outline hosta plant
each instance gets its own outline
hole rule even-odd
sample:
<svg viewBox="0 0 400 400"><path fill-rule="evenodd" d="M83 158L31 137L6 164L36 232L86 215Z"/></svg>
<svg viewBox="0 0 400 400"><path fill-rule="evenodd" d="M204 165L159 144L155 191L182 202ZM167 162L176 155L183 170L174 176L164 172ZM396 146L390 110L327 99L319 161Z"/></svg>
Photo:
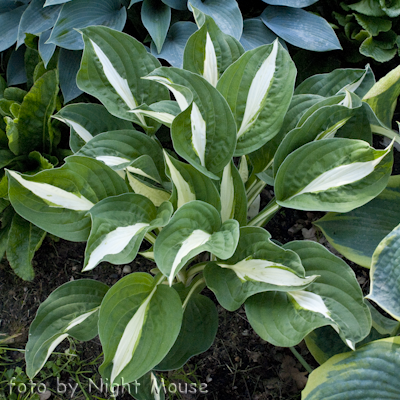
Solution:
<svg viewBox="0 0 400 400"><path fill-rule="evenodd" d="M29 175L7 170L10 201L17 212L39 228L70 241L87 241L83 271L99 268L101 261L124 265L139 256L154 260L154 268L147 272L132 272L110 288L93 280L84 279L68 283L55 290L41 306L31 327L26 351L27 375L32 378L37 374L54 348L68 335L84 341L98 334L103 347L104 359L100 369L103 379L113 386L138 381L141 385L134 397L144 398L150 394L157 372L179 368L192 356L203 352L212 344L218 324L216 306L200 292L206 287L213 291L219 303L230 312L244 305L249 322L262 338L278 346L294 346L318 327L331 326L345 346L352 349L371 332L371 314L354 274L348 265L317 243L302 241L279 246L262 226L282 207L345 213L366 204L380 194L388 184L393 164L392 143L380 150L371 147L372 130L397 139L396 134L379 120L374 111L378 102L369 104L361 100L376 84L371 70L342 70L312 78L294 90L296 69L287 52L278 41L245 52L236 39L221 32L212 18L193 8L199 28L189 39L185 49L182 68L164 67L134 38L106 27L89 27L81 30L85 47L77 81L79 88L97 98L103 105L75 104L64 107L54 117L70 125L72 154L61 167ZM261 192L267 184L274 186L275 198L259 213L256 206ZM111 118L135 124L136 129L112 125ZM170 133L171 141L165 139L165 132ZM249 208L255 216L248 218Z"/></svg>

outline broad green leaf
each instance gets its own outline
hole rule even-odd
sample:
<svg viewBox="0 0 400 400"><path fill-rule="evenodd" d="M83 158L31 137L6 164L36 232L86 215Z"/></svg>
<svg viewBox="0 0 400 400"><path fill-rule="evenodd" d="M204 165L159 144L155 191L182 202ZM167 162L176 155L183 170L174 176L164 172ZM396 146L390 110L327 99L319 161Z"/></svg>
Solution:
<svg viewBox="0 0 400 400"><path fill-rule="evenodd" d="M237 40L221 31L211 17L205 15L205 21L201 28L190 37L185 48L183 63L183 68L203 76L205 79L215 87L219 78L227 68L243 54L244 50L242 46Z"/></svg>
<svg viewBox="0 0 400 400"><path fill-rule="evenodd" d="M165 125L170 128L174 119L181 111L180 107L176 101L166 100L154 103L150 106L142 105L130 112L145 116L155 120Z"/></svg>
<svg viewBox="0 0 400 400"><path fill-rule="evenodd" d="M296 150L287 157L278 170L275 180L275 191L277 202L281 206L299 209L343 212L347 212L363 205L378 195L386 187L392 168L393 158L390 144L385 150L376 150L363 141L339 138L335 138L309 143Z"/></svg>
<svg viewBox="0 0 400 400"><path fill-rule="evenodd" d="M86 157L72 156L67 158L65 163L62 167L40 172L35 175L21 175L13 171L7 171L9 183L9 196L14 209L24 218L46 231L67 240L76 241L86 241L89 235L90 225L90 217L85 214L97 202L109 196L113 196L129 192L126 184L116 173L99 161Z"/></svg>
<svg viewBox="0 0 400 400"><path fill-rule="evenodd" d="M305 289L286 292L266 292L253 296L246 301L246 313L250 323L259 336L277 346L292 346L298 343L309 333L320 326L331 325L337 331L344 342L351 348L369 334L371 325L371 317L368 308L364 302L361 290L353 272L345 262L332 254L322 246L317 243L306 241L295 241L285 244L283 248L295 251L300 257L303 266L307 275L318 275L319 277Z"/></svg>
<svg viewBox="0 0 400 400"><path fill-rule="evenodd" d="M399 361L400 349L400 337L395 337L380 340L369 343L356 351L337 355L333 357L317 369L312 372L305 388L302 393L302 400L318 400L322 399L327 400L351 398L355 400L396 399L400 396L400 386L395 372L400 365Z"/></svg>
<svg viewBox="0 0 400 400"><path fill-rule="evenodd" d="M129 111L144 103L149 105L157 101L170 99L166 89L154 83L140 79L161 65L156 58L147 52L146 48L142 44L132 37L123 33L115 31L105 27L89 27L82 30L83 38L85 42L85 48L80 69L77 76L77 84L80 89L98 98L112 115L126 120L135 122L151 132L155 129L153 124L142 117L138 117Z"/></svg>
<svg viewBox="0 0 400 400"><path fill-rule="evenodd" d="M386 62L390 60L397 54L397 50L396 43L397 35L392 31L387 32L383 32L379 34L378 38L370 36L364 40L359 49L360 53L361 54L367 57L370 57L379 62Z"/></svg>
<svg viewBox="0 0 400 400"><path fill-rule="evenodd" d="M380 306L384 310L397 320L400 320L399 289L397 283L400 265L400 225L397 225L379 244L375 250L372 259L370 279L371 279L370 293L368 294L367 298L372 300Z"/></svg>
<svg viewBox="0 0 400 400"><path fill-rule="evenodd" d="M158 53L160 53L164 43L169 27L171 19L171 9L168 5L161 3L157 0L143 0L141 11L141 18L144 26L148 31L156 46Z"/></svg>
<svg viewBox="0 0 400 400"><path fill-rule="evenodd" d="M235 118L238 129L235 156L240 156L255 151L272 138L278 133L283 122L284 116L289 106L293 91L295 76L295 67L288 54L276 40L274 44L262 46L247 52L228 68L217 84L217 88L226 99Z"/></svg>
<svg viewBox="0 0 400 400"><path fill-rule="evenodd" d="M144 375L132 384L134 387L129 394L134 395L135 400L165 400L165 393L164 389L165 385L164 381L159 378L152 370Z"/></svg>
<svg viewBox="0 0 400 400"><path fill-rule="evenodd" d="M360 1L353 4L349 4L347 5L350 9L361 13L370 16L380 17L385 15L385 13L382 9L380 4L381 3L374 0L360 0Z"/></svg>
<svg viewBox="0 0 400 400"><path fill-rule="evenodd" d="M377 36L381 32L386 32L390 30L392 26L392 21L376 17L372 17L360 14L354 14L357 21L362 27L364 29L372 36Z"/></svg>
<svg viewBox="0 0 400 400"><path fill-rule="evenodd" d="M32 0L22 15L21 18L18 29L18 36L17 47L24 43L25 33L38 34L51 28L52 28L57 19L61 9L61 6L57 5L52 7L44 7L45 0Z"/></svg>
<svg viewBox="0 0 400 400"><path fill-rule="evenodd" d="M155 368L157 370L175 370L180 368L193 356L204 352L211 346L215 338L218 326L218 314L215 304L208 298L199 294L194 294L190 299L185 308L183 316L182 325L178 338L169 352L166 356Z"/></svg>
<svg viewBox="0 0 400 400"><path fill-rule="evenodd" d="M61 286L51 293L49 297L40 305L35 318L30 327L27 346L26 344L25 358L27 366L26 371L29 378L32 379L41 369L52 352L61 341L67 337L71 336L79 340L89 340L95 337L98 331L97 324L99 307L104 296L108 290L108 286L100 282L87 279L83 279L66 283Z"/></svg>
<svg viewBox="0 0 400 400"><path fill-rule="evenodd" d="M223 32L239 40L241 36L243 28L243 19L238 5L235 0L226 0L222 2L217 0L190 0L188 3L205 14L211 16L216 23ZM191 7L189 7L190 11Z"/></svg>
<svg viewBox="0 0 400 400"><path fill-rule="evenodd" d="M278 38L270 29L266 27L264 23L259 19L253 18L255 19L245 19L243 26L243 32L240 41L246 51L251 50L257 47L274 42Z"/></svg>
<svg viewBox="0 0 400 400"><path fill-rule="evenodd" d="M304 80L295 90L295 94L316 94L325 97L334 96L345 89L350 92L353 92L361 98L370 90L375 83L375 79L372 71L368 65L365 69L336 69L330 73L322 74L318 74Z"/></svg>
<svg viewBox="0 0 400 400"><path fill-rule="evenodd" d="M184 49L188 39L193 33L197 31L197 26L193 22L185 21L178 21L171 26L168 32L162 49L160 53L157 52L156 46L152 42L151 47L151 53L158 58L164 59L174 67L182 68L183 64L183 57Z"/></svg>
<svg viewBox="0 0 400 400"><path fill-rule="evenodd" d="M400 14L400 3L398 0L388 3L386 1L380 0L380 4L382 8L382 9L389 17L394 18L399 16Z"/></svg>
<svg viewBox="0 0 400 400"><path fill-rule="evenodd" d="M27 281L31 281L34 277L34 271L31 262L35 253L41 245L47 233L24 219L17 214L15 214L12 221L9 233L6 251L7 259L15 273L21 278Z"/></svg>
<svg viewBox="0 0 400 400"><path fill-rule="evenodd" d="M102 303L99 318L99 334L104 353L104 361L100 368L103 379L107 379L110 384L123 382L128 383L134 381L148 372L164 358L174 343L179 333L182 320L182 305L178 294L174 289L165 285L160 285L160 278L154 279L147 273L133 273L123 278L109 290Z"/></svg>
<svg viewBox="0 0 400 400"><path fill-rule="evenodd" d="M236 128L234 119L227 103L218 91L202 77L189 71L172 68L161 67L147 76L146 80L154 80L172 89L175 97L177 91L181 97L177 99L182 111L174 120L170 129L175 151L201 172L213 179L217 179L216 175L226 166L233 156L236 140ZM187 90L192 94L193 102L188 100ZM180 92L183 86L187 91ZM172 85L179 85L174 89ZM215 122L218 115L218 123Z"/></svg>
<svg viewBox="0 0 400 400"><path fill-rule="evenodd" d="M391 127L392 118L397 103L397 99L400 93L400 66L391 71L377 82L362 99L369 104L376 115L387 127Z"/></svg>
<svg viewBox="0 0 400 400"><path fill-rule="evenodd" d="M83 271L88 271L94 268L102 261L107 261L119 265L129 263L135 258L141 243L146 233L151 230L164 226L167 224L173 212L172 204L167 202L160 206L158 212L152 202L145 197L137 194L128 193L119 196L107 198L98 203L89 211L92 221L91 232L86 247L84 265Z"/></svg>
<svg viewBox="0 0 400 400"><path fill-rule="evenodd" d="M109 113L105 107L99 104L85 103L78 103L68 105L63 108L56 114L53 117L67 124L70 128L70 146L73 152L77 152L86 143L99 133L117 130L132 129L132 124L128 121L115 117Z"/></svg>
<svg viewBox="0 0 400 400"><path fill-rule="evenodd" d="M167 173L171 180L174 186L173 195L176 199L176 207L179 208L185 204L194 200L201 200L213 206L219 211L221 210L221 203L220 196L217 189L211 179L201 173L191 165L181 162L170 156L164 151L164 154L167 168Z"/></svg>
<svg viewBox="0 0 400 400"><path fill-rule="evenodd" d="M236 167L232 160L224 169L221 180L220 192L221 200L221 215L222 223L229 219L236 219L242 227L247 224L247 198L243 182Z"/></svg>
<svg viewBox="0 0 400 400"><path fill-rule="evenodd" d="M220 304L229 311L235 311L244 303L246 299L255 294L268 291L288 291L306 288L317 276L305 276L303 267L297 254L290 250L285 250L270 241L271 236L266 230L256 227L241 228L239 242L234 255L228 260L209 263L204 270L204 274L207 285L215 294Z"/></svg>
<svg viewBox="0 0 400 400"><path fill-rule="evenodd" d="M385 189L375 198L363 206L355 209L347 213L329 213L315 223L321 230L331 245L348 259L364 267L370 268L374 251L383 238L395 228L400 220L400 176L391 176Z"/></svg>
<svg viewBox="0 0 400 400"><path fill-rule="evenodd" d="M236 247L239 237L239 225L237 221L233 220L225 221L222 225L218 211L212 206L199 200L195 200L183 205L178 209L168 224L157 237L154 247L154 253L156 262L158 267L163 274L167 276L171 286L175 277L190 259L204 251L210 251L221 259L227 259L232 255Z"/></svg>
<svg viewBox="0 0 400 400"><path fill-rule="evenodd" d="M58 81L57 72L53 70L48 72L36 81L34 85L25 97L21 105L18 118L16 122L16 130L9 136L9 145L10 149L14 154L18 155L26 153L36 149L43 152L51 152L53 137L52 128L50 122L50 118L55 109L58 90Z"/></svg>
<svg viewBox="0 0 400 400"><path fill-rule="evenodd" d="M294 46L313 51L327 51L340 49L342 48L336 35L332 28L325 19L314 14L301 9L286 7L268 6L261 15L261 19L266 25L270 29L277 35Z"/></svg>
<svg viewBox="0 0 400 400"><path fill-rule="evenodd" d="M83 49L83 42L78 30L93 25L104 25L121 32L125 24L127 16L125 7L121 6L120 0L75 0L64 4L48 41L63 48L71 50L78 50Z"/></svg>
<svg viewBox="0 0 400 400"><path fill-rule="evenodd" d="M165 169L162 150L158 142L141 132L132 129L128 130L123 130L104 132L99 134L82 147L77 154L93 158L103 162L111 167L125 163L126 168L135 160L144 155L148 155L153 162L162 181L166 181Z"/></svg>

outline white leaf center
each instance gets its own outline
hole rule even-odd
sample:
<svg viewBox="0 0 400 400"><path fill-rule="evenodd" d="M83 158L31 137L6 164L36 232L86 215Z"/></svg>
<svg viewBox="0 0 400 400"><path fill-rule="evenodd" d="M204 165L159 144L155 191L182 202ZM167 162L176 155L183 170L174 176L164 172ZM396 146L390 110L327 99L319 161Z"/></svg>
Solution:
<svg viewBox="0 0 400 400"><path fill-rule="evenodd" d="M218 80L218 72L217 59L214 46L208 31L206 37L205 56L204 65L203 76L209 83L216 87Z"/></svg>
<svg viewBox="0 0 400 400"><path fill-rule="evenodd" d="M192 140L193 145L196 153L200 159L201 164L204 168L205 164L205 160L206 140L206 124L197 105L193 101L192 105L191 118Z"/></svg>

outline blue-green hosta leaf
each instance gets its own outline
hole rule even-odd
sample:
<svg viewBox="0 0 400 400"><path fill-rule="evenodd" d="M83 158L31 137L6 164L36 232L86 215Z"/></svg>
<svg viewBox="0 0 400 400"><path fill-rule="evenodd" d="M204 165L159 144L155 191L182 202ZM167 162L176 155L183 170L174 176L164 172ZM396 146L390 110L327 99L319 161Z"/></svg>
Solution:
<svg viewBox="0 0 400 400"><path fill-rule="evenodd" d="M51 28L52 28L57 19L61 9L61 6L58 5L50 7L44 7L45 0L32 0L22 15L19 26L18 31L18 36L17 47L24 43L25 33L38 34Z"/></svg>
<svg viewBox="0 0 400 400"><path fill-rule="evenodd" d="M326 249L317 243L306 241L296 241L283 245L285 249L292 250L298 254L307 275L318 275L319 277L305 289L286 292L266 292L253 296L246 301L246 313L250 323L259 336L277 346L292 346L298 343L309 333L316 328L321 326L330 325L337 331L342 339L349 347L354 348L354 345L369 334L371 326L371 318L369 310L363 299L362 293L353 271L344 261L333 255Z"/></svg>
<svg viewBox="0 0 400 400"><path fill-rule="evenodd" d="M218 313L215 305L211 299L199 294L195 294L191 296L185 308L183 316L182 325L179 335L174 345L164 359L154 368L157 370L175 370L180 368L193 356L204 352L211 346L215 338L218 326Z"/></svg>
<svg viewBox="0 0 400 400"><path fill-rule="evenodd" d="M44 3L44 7L52 6L54 5L66 3L72 0L46 0L45 5Z"/></svg>
<svg viewBox="0 0 400 400"><path fill-rule="evenodd" d="M331 97L315 104L308 109L301 117L296 127L286 134L282 140L276 152L274 159L274 170L276 174L280 166L289 154L303 145L310 142L318 140L324 140L335 137L339 130L345 126L353 118L359 122L358 116L362 111L362 103L359 98L347 91L346 95L342 95ZM371 132L367 121L367 129L359 131L354 129L349 133L357 135L362 135L362 137L352 137L352 139L370 139Z"/></svg>
<svg viewBox="0 0 400 400"><path fill-rule="evenodd" d="M156 46L152 42L151 47L151 53L158 58L164 59L173 66L178 68L182 68L183 64L183 55L185 46L190 36L197 30L197 26L193 22L185 21L178 21L170 27L170 28L165 39L165 41L160 53L157 52Z"/></svg>
<svg viewBox="0 0 400 400"><path fill-rule="evenodd" d="M187 1L185 0L162 0L163 3L174 9L181 10L187 10Z"/></svg>
<svg viewBox="0 0 400 400"><path fill-rule="evenodd" d="M400 364L399 360L400 350L400 337L393 337L372 342L355 351L337 355L331 358L325 363L311 373L307 384L302 393L302 400L321 400L347 399L362 400L389 399L394 400L400 397L400 387L396 372Z"/></svg>
<svg viewBox="0 0 400 400"><path fill-rule="evenodd" d="M238 5L235 0L227 0L222 2L217 0L190 0L188 3L205 14L211 16L216 23L223 32L239 40L241 36L243 28L243 19Z"/></svg>
<svg viewBox="0 0 400 400"><path fill-rule="evenodd" d="M44 151L51 151L53 136L52 128L50 122L50 118L55 109L58 90L58 79L56 70L53 70L46 73L40 78L35 83L22 102L19 112L18 119L14 121L17 129L10 134L7 132L9 140L9 145L10 149L14 154L19 155L35 150Z"/></svg>
<svg viewBox="0 0 400 400"><path fill-rule="evenodd" d="M386 188L375 198L363 206L355 209L347 213L329 213L315 223L321 230L331 245L348 259L364 267L370 268L374 251L383 238L395 228L400 220L400 176L396 175L390 177Z"/></svg>
<svg viewBox="0 0 400 400"><path fill-rule="evenodd" d="M176 101L166 100L160 102L154 103L150 106L142 105L131 111L131 112L145 116L155 120L165 125L170 128L174 119L181 111L181 109Z"/></svg>
<svg viewBox="0 0 400 400"><path fill-rule="evenodd" d="M370 276L371 282L370 292L367 297L375 302L384 310L397 320L400 320L399 288L397 284L399 278L400 258L400 225L397 225L379 244L375 250L372 259L371 272Z"/></svg>
<svg viewBox="0 0 400 400"><path fill-rule="evenodd" d="M46 43L51 33L51 29L48 30L43 32L42 31L39 37L38 49L40 56L44 63L44 65L46 68L48 64L54 53L56 49L56 45L50 43Z"/></svg>
<svg viewBox="0 0 400 400"><path fill-rule="evenodd" d="M245 19L243 26L243 32L240 41L246 51L251 50L257 47L274 42L277 38L277 35L273 33L270 29L266 27L264 23L259 19L253 18L255 19Z"/></svg>
<svg viewBox="0 0 400 400"><path fill-rule="evenodd" d="M82 56L82 51L74 51L63 49L61 47L59 55L58 65L60 84L61 90L63 95L64 103L65 104L74 99L83 93L77 86L76 81L76 77L79 69Z"/></svg>
<svg viewBox="0 0 400 400"><path fill-rule="evenodd" d="M239 225L237 221L233 220L229 220L221 224L221 219L218 212L213 206L198 200L194 200L184 205L178 209L168 224L157 237L154 247L154 253L156 262L158 267L163 274L167 276L171 286L175 277L190 259L204 251L209 251L221 259L226 259L230 257L235 250L239 237Z"/></svg>
<svg viewBox="0 0 400 400"><path fill-rule="evenodd" d="M49 42L70 50L78 50L83 49L84 44L81 36L77 29L81 30L83 28L94 25L105 25L118 31L122 31L126 21L127 16L125 7L121 6L120 0L75 0L71 3L64 4L62 8L57 21L48 40Z"/></svg>
<svg viewBox="0 0 400 400"><path fill-rule="evenodd" d="M133 273L123 278L109 290L102 303L99 316L99 334L104 353L104 361L99 370L103 378L111 383L129 383L139 378L149 371L163 359L174 343L180 331L182 319L182 305L178 293L172 288L165 285L160 285L159 277L154 279L147 273Z"/></svg>
<svg viewBox="0 0 400 400"><path fill-rule="evenodd" d="M173 121L171 128L171 134L175 151L201 172L213 179L219 179L216 175L226 166L233 156L236 140L236 128L234 119L227 103L218 91L202 77L189 71L172 68L161 67L148 75L146 79L156 81L166 86L172 91L182 111ZM218 123L215 122L218 115Z"/></svg>
<svg viewBox="0 0 400 400"><path fill-rule="evenodd" d="M164 151L165 160L167 168L167 173L171 180L174 186L173 196L176 198L176 207L179 208L185 204L194 200L200 200L212 205L219 211L221 210L221 200L217 189L211 179L201 173L191 165L181 162L170 156Z"/></svg>
<svg viewBox="0 0 400 400"><path fill-rule="evenodd" d="M63 108L56 114L53 117L67 124L70 128L70 144L71 150L75 152L79 151L81 147L95 136L100 133L117 130L132 129L132 124L128 121L123 120L110 114L105 107L99 104L85 103L78 103L68 105Z"/></svg>
<svg viewBox="0 0 400 400"><path fill-rule="evenodd" d="M380 121L388 127L391 127L392 118L397 103L397 99L400 93L400 66L398 66L381 79L367 92L363 98L363 101L367 102L370 106Z"/></svg>
<svg viewBox="0 0 400 400"><path fill-rule="evenodd" d="M99 201L109 196L113 196L129 192L126 184L116 173L99 161L86 157L72 156L67 158L65 163L62 167L43 171L33 176L20 174L13 171L7 171L9 186L9 197L14 208L20 215L40 228L64 239L74 241L86 241L89 235L90 225L90 217L86 215L90 208Z"/></svg>
<svg viewBox="0 0 400 400"><path fill-rule="evenodd" d="M141 18L144 26L148 31L156 46L158 53L160 53L164 43L169 27L171 19L171 9L169 6L158 0L143 0L141 11Z"/></svg>
<svg viewBox="0 0 400 400"><path fill-rule="evenodd" d="M66 283L55 290L50 295L40 306L36 316L30 327L28 340L25 353L27 375L32 379L41 369L52 352L59 343L67 337L71 336L79 340L89 340L97 335L97 331L98 311L103 298L108 290L108 286L100 282L87 279L83 279Z"/></svg>
<svg viewBox="0 0 400 400"><path fill-rule="evenodd" d="M206 15L204 23L200 29L189 38L185 48L183 63L183 68L203 76L205 79L215 87L220 77L226 69L244 53L242 45L233 37L223 33L218 27L212 18Z"/></svg>
<svg viewBox="0 0 400 400"><path fill-rule="evenodd" d="M37 227L24 219L17 214L15 214L13 218L8 236L7 246L6 250L7 258L12 268L17 275L24 280L31 281L34 277L34 271L31 262L36 251L37 251L46 235L46 232Z"/></svg>
<svg viewBox="0 0 400 400"><path fill-rule="evenodd" d="M226 99L235 118L238 129L235 156L240 156L254 151L258 149L278 133L283 122L284 116L289 106L293 92L295 76L295 67L288 53L276 40L273 44L263 46L247 52L228 68L217 84L217 88Z"/></svg>
<svg viewBox="0 0 400 400"><path fill-rule="evenodd" d="M103 27L90 27L82 30L85 48L80 69L77 76L77 84L80 89L98 98L104 105L110 113L120 118L135 122L151 132L155 125L141 116L137 116L129 111L144 103L149 105L157 101L169 99L168 91L160 85L141 79L160 65L159 61L147 51L143 45L131 36Z"/></svg>
<svg viewBox="0 0 400 400"><path fill-rule="evenodd" d="M222 176L220 189L221 203L221 218L223 222L229 219L236 219L242 227L247 224L247 198L242 179L233 161L224 168Z"/></svg>
<svg viewBox="0 0 400 400"><path fill-rule="evenodd" d="M363 141L339 138L335 138L309 143L292 152L280 166L275 179L275 191L277 203L285 207L307 210L319 210L324 211L347 212L363 205L378 195L386 186L392 169L393 157L390 144L385 150L376 150Z"/></svg>
<svg viewBox="0 0 400 400"><path fill-rule="evenodd" d="M319 0L262 0L263 2L271 5L286 6L297 8L301 8L309 6L317 2Z"/></svg>
<svg viewBox="0 0 400 400"><path fill-rule="evenodd" d="M2 39L0 46L0 52L4 51L15 43L18 37L18 30L21 17L26 9L28 5L22 5L18 7L10 10L11 11L0 13L0 35Z"/></svg>
<svg viewBox="0 0 400 400"><path fill-rule="evenodd" d="M22 45L20 48L15 51L13 50L9 59L7 66L6 80L8 85L16 85L28 82L27 81L27 77L24 56L25 58L26 46Z"/></svg>
<svg viewBox="0 0 400 400"><path fill-rule="evenodd" d="M135 258L140 245L146 233L151 230L165 226L168 222L173 212L172 203L166 202L157 210L153 203L145 197L134 193L128 193L119 196L107 198L98 203L89 211L92 221L91 232L86 247L84 265L83 271L88 271L94 268L102 261L108 261L114 264L124 264L129 263Z"/></svg>
<svg viewBox="0 0 400 400"><path fill-rule="evenodd" d="M304 80L295 90L295 94L315 94L326 97L333 96L344 90L355 93L361 98L370 90L375 83L374 75L368 64L365 69L336 69L329 73L315 75Z"/></svg>
<svg viewBox="0 0 400 400"><path fill-rule="evenodd" d="M93 158L103 162L114 169L114 165L119 169L129 166L133 161L142 156L146 155L150 157L157 170L162 182L166 181L165 168L162 150L158 142L152 139L144 133L132 129L130 130L123 130L104 132L96 136L81 148L77 154Z"/></svg>
<svg viewBox="0 0 400 400"><path fill-rule="evenodd" d="M209 263L204 270L204 275L208 286L215 294L221 305L229 311L234 311L242 305L247 298L257 293L268 291L284 291L305 289L318 276L306 276L299 257L292 250L285 250L270 241L271 236L266 230L256 227L246 227L240 229L240 239L234 255L229 260Z"/></svg>
<svg viewBox="0 0 400 400"><path fill-rule="evenodd" d="M305 49L315 51L327 51L341 49L340 43L334 31L325 19L304 10L290 7L286 7L268 6L261 15L261 19L266 25L270 29L277 35L286 41L295 46Z"/></svg>

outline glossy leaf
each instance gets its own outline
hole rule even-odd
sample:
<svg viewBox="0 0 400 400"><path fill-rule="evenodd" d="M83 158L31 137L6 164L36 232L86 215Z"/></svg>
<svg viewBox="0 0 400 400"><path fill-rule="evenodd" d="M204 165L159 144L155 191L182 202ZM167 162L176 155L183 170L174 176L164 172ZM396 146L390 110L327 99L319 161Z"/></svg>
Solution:
<svg viewBox="0 0 400 400"><path fill-rule="evenodd" d="M278 204L287 207L292 207L297 209L346 212L365 204L378 195L386 187L391 171L393 162L390 144L386 150L375 150L365 142L351 139L333 138L306 144L289 155L279 168L275 181L275 191Z"/></svg>
<svg viewBox="0 0 400 400"><path fill-rule="evenodd" d="M239 226L236 220L229 220L221 224L220 216L216 209L210 205L201 201L195 200L183 205L176 212L168 224L157 237L154 247L154 252L156 263L161 272L168 277L170 285L172 285L173 279L190 259L204 251L210 251L218 257L222 259L227 259L232 255L236 247L239 236Z"/></svg>
<svg viewBox="0 0 400 400"><path fill-rule="evenodd" d="M302 400L318 400L322 399L331 400L338 398L347 398L367 400L374 400L378 398L393 399L399 398L400 392L400 387L395 372L399 365L400 343L400 339L396 337L371 342L356 351L337 355L330 359L320 367L312 372L305 388L302 393ZM364 372L360 375L360 368ZM354 367L356 364L358 368Z"/></svg>
<svg viewBox="0 0 400 400"><path fill-rule="evenodd" d="M101 302L109 287L100 282L87 279L83 279L66 283L61 286L51 293L49 297L40 305L35 318L30 327L29 334L29 338L26 347L25 357L27 366L27 375L32 379L40 370L57 345L66 337L71 336L79 340L89 340L93 338L97 335L97 329L98 311Z"/></svg>
<svg viewBox="0 0 400 400"><path fill-rule="evenodd" d="M370 268L374 251L383 238L395 228L400 220L400 176L391 176L385 189L375 198L363 206L355 209L347 213L329 213L314 223L320 228L331 245L348 259L364 267Z"/></svg>
<svg viewBox="0 0 400 400"><path fill-rule="evenodd" d="M253 296L246 301L246 313L253 328L264 339L275 345L282 346L292 346L298 343L309 333L316 328L321 326L330 325L336 329L342 339L349 347L354 348L354 344L360 341L369 334L371 323L371 318L368 308L364 303L361 290L353 272L344 261L333 255L320 244L308 241L294 241L284 245L284 248L294 251L299 255L307 275L319 275L315 282L311 283L306 289L292 292L267 292ZM307 297L313 303L306 303Z"/></svg>
<svg viewBox="0 0 400 400"><path fill-rule="evenodd" d="M261 15L261 19L266 25L270 29L278 36L293 45L305 49L315 51L327 51L341 49L340 43L333 30L326 20L314 14L308 12L304 10L290 7L286 7L268 6Z"/></svg>
<svg viewBox="0 0 400 400"><path fill-rule="evenodd" d="M49 42L70 50L78 50L83 49L84 45L81 35L77 30L93 25L105 25L116 30L121 31L125 24L127 15L125 7L121 7L120 0L74 0L63 5L57 21L48 40Z"/></svg>
<svg viewBox="0 0 400 400"><path fill-rule="evenodd" d="M289 106L293 91L295 75L295 67L288 54L276 40L273 45L266 45L247 52L237 61L229 67L219 81L217 87L227 101L234 115L238 129L235 156L240 156L255 151L278 133L283 121L284 116Z"/></svg>
<svg viewBox="0 0 400 400"><path fill-rule="evenodd" d="M135 258L145 234L149 231L166 225L171 217L173 210L171 203L166 202L157 211L152 202L145 197L137 194L130 193L119 196L107 198L98 203L89 211L92 221L91 232L86 246L83 272L92 269L102 261L107 261L119 265L129 263Z"/></svg>
<svg viewBox="0 0 400 400"><path fill-rule="evenodd" d="M133 273L120 280L109 290L102 303L99 316L99 334L104 353L104 361L100 368L103 379L107 379L111 383L129 383L139 378L148 372L163 359L170 349L178 336L182 320L182 306L179 296L175 290L165 285L158 285L159 281L145 273Z"/></svg>
<svg viewBox="0 0 400 400"><path fill-rule="evenodd" d="M89 235L90 225L90 217L85 214L97 202L109 196L119 195L128 191L126 184L116 173L99 161L85 157L71 156L65 160L66 162L62 167L43 171L35 175L21 175L13 171L7 171L9 183L9 196L14 209L24 218L46 231L67 240L76 241L86 241Z"/></svg>

